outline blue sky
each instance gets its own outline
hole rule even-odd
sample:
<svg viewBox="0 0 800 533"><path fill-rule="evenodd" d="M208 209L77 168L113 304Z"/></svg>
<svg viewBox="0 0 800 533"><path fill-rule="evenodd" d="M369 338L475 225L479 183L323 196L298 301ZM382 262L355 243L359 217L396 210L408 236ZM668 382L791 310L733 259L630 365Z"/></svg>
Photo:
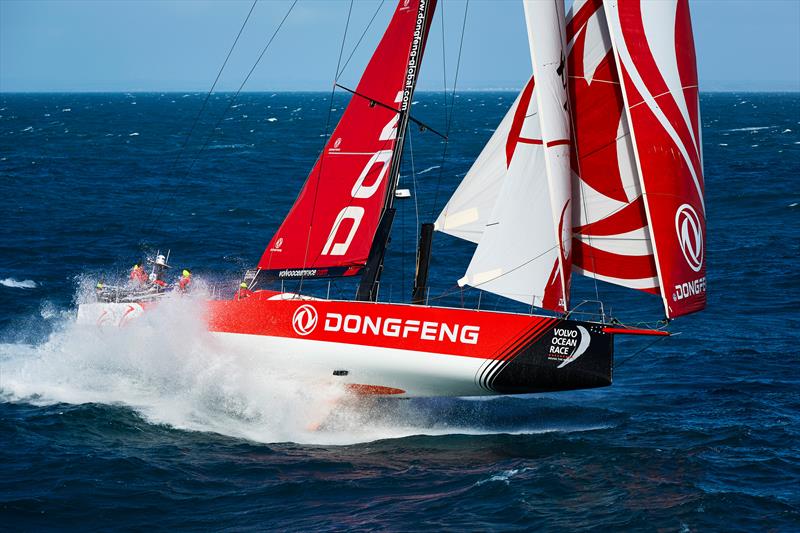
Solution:
<svg viewBox="0 0 800 533"><path fill-rule="evenodd" d="M167 91L208 90L253 0L0 0L0 91ZM800 90L800 0L695 0L691 2L701 90ZM301 0L244 90L326 90L331 86L349 2L342 0ZM458 86L462 89L520 88L530 73L530 65L521 2L514 0L470 0ZM465 1L441 0L427 52L419 88L433 90L443 88L442 24L438 19L444 10L444 45L448 84L452 84ZM235 90L291 2L284 0L260 0L217 89ZM354 85L396 2L387 0L341 79L345 85ZM346 55L352 48L379 4L379 0L356 0L347 38Z"/></svg>

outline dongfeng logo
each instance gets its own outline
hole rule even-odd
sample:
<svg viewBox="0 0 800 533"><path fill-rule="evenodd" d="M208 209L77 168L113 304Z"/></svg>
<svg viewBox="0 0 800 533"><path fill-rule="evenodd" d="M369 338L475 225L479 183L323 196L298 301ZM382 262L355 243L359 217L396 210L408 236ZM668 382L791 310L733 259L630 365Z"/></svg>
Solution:
<svg viewBox="0 0 800 533"><path fill-rule="evenodd" d="M341 137L340 137L336 139L334 143L334 148L337 149L340 147L342 141Z"/></svg>
<svg viewBox="0 0 800 533"><path fill-rule="evenodd" d="M704 246L701 221L693 207L688 204L683 204L678 209L675 220L676 232L683 254L687 263L693 271L698 272L702 269L704 257Z"/></svg>
<svg viewBox="0 0 800 533"><path fill-rule="evenodd" d="M306 304L299 307L294 313L292 320L292 324L293 328L298 335L305 336L314 331L318 321L318 315L316 309L310 305Z"/></svg>
<svg viewBox="0 0 800 533"><path fill-rule="evenodd" d="M282 246L283 242L283 238L281 237L276 241L275 248L280 249Z"/></svg>

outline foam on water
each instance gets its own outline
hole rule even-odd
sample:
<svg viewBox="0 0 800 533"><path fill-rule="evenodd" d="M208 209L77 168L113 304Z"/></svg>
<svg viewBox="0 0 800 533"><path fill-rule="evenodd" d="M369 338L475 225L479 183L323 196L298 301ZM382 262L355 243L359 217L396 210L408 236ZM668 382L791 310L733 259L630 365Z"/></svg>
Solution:
<svg viewBox="0 0 800 533"><path fill-rule="evenodd" d="M753 132L770 129L775 126L759 126L757 127L746 127L734 128L725 130L731 132Z"/></svg>
<svg viewBox="0 0 800 533"><path fill-rule="evenodd" d="M425 174L433 170L440 168L440 166L438 165L433 165L435 166L431 166L417 173L419 175Z"/></svg>
<svg viewBox="0 0 800 533"><path fill-rule="evenodd" d="M0 285L10 288L29 289L36 288L37 284L32 280L29 279L20 281L13 278L6 278L1 280L0 281Z"/></svg>
<svg viewBox="0 0 800 533"><path fill-rule="evenodd" d="M258 358L229 353L204 328L202 298L183 298L175 296L122 329L78 325L71 321L63 321L46 342L39 345L0 344L0 390L6 400L43 404L62 402L77 404L88 403L123 404L131 407L151 422L166 424L182 429L216 432L266 442L307 440L302 436L324 415L328 404L337 400L342 392L319 383L312 386L298 374L283 373L259 364Z"/></svg>

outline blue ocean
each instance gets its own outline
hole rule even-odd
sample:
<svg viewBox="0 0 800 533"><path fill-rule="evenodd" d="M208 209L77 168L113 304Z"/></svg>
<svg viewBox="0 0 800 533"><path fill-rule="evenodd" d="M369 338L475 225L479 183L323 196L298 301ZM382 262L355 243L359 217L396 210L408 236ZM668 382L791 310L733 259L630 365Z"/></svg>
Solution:
<svg viewBox="0 0 800 533"><path fill-rule="evenodd" d="M1 94L0 102L0 529L12 531L69 530L412 530L800 531L800 191L800 94L714 93L701 95L707 213L708 309L673 321L668 340L618 339L612 388L517 397L392 400L331 407L307 385L221 353L200 334L189 298L162 324L100 332L75 326L76 308L99 279L110 283L148 255L169 250L172 265L193 270L198 283L224 296L232 294L245 269L253 267L297 195L347 97L322 93L214 94L197 122L206 94L195 93L99 94ZM400 182L412 195L395 203L398 210L381 286L381 300L410 300L418 224L435 218L514 99L513 92L463 92L450 105L443 93L418 93L412 109L417 118L444 133L452 110L448 144L430 131L410 130ZM433 246L429 295L432 304L520 310L496 298L457 289L474 246L437 233ZM659 299L575 276L573 301L602 299L606 312L626 323L655 323L664 316ZM353 282L304 284L303 292L352 299Z"/></svg>

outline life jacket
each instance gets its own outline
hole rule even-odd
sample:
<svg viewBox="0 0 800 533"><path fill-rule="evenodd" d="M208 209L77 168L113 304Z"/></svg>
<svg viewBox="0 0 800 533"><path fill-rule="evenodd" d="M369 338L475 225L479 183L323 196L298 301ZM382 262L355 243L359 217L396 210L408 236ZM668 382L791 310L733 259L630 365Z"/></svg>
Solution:
<svg viewBox="0 0 800 533"><path fill-rule="evenodd" d="M241 300L249 297L254 293L248 289L244 288L239 288L236 292L234 296L234 300Z"/></svg>
<svg viewBox="0 0 800 533"><path fill-rule="evenodd" d="M130 280L137 282L141 284L147 283L148 279L146 274L141 267L137 268L131 270L130 276Z"/></svg>
<svg viewBox="0 0 800 533"><path fill-rule="evenodd" d="M191 278L190 276L188 277L182 277L179 282L178 285L179 290L184 291L185 291L190 284L191 282Z"/></svg>

